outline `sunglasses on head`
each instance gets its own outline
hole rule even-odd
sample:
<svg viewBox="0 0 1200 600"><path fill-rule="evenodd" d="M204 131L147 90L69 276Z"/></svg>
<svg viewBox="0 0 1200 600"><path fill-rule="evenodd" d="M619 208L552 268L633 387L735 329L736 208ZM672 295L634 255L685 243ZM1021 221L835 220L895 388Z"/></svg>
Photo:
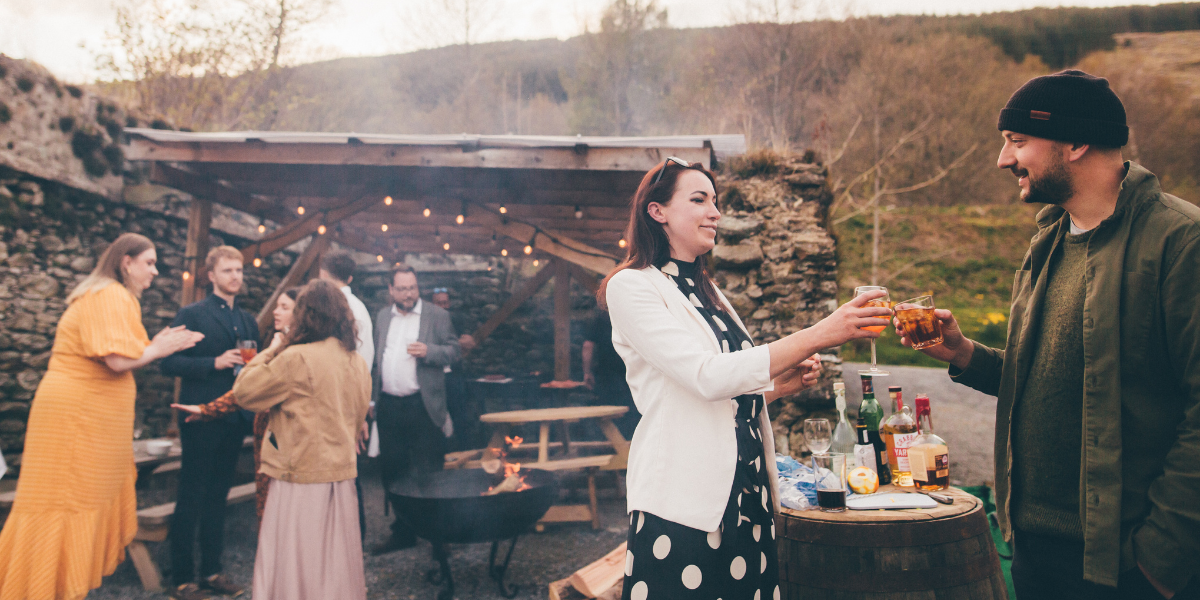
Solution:
<svg viewBox="0 0 1200 600"><path fill-rule="evenodd" d="M657 175L652 185L656 185L661 179L663 174L668 166L673 163L684 168L690 168L691 165L685 160L674 156L665 158L664 164Z"/></svg>

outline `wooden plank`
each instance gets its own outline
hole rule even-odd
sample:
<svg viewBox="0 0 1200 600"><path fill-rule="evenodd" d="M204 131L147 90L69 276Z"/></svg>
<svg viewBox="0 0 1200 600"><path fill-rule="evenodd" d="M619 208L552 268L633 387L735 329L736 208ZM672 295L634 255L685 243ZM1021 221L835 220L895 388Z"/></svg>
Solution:
<svg viewBox="0 0 1200 600"><path fill-rule="evenodd" d="M154 561L144 543L140 541L134 541L126 548L144 589L149 592L160 592L162 588L161 584L162 578L160 570Z"/></svg>
<svg viewBox="0 0 1200 600"><path fill-rule="evenodd" d="M537 293L549 280L554 274L553 261L549 261L549 263L543 267L519 289L482 325L476 329L472 335L479 345L523 303Z"/></svg>
<svg viewBox="0 0 1200 600"><path fill-rule="evenodd" d="M604 556L590 564L576 571L569 579L572 586L586 597L593 598L602 594L623 578L626 563L627 543L623 542L613 550Z"/></svg>
<svg viewBox="0 0 1200 600"><path fill-rule="evenodd" d="M124 149L128 160L147 161L298 164L311 165L325 164L354 165L490 168L495 169L559 169L645 172L662 162L669 155L711 166L712 151L708 148L653 148L589 147L581 152L573 147L535 148L472 148L456 146L425 146L370 144L215 142L157 142L141 137L133 137Z"/></svg>
<svg viewBox="0 0 1200 600"><path fill-rule="evenodd" d="M180 306L186 306L194 302L204 294L197 292L204 290L208 282L204 266L209 247L209 237L212 218L212 204L209 200L199 197L193 197L189 211L188 229L185 250L184 268L186 277L182 282L180 302Z"/></svg>
<svg viewBox="0 0 1200 600"><path fill-rule="evenodd" d="M592 522L592 517L589 505L579 504L581 505L553 505L538 522L540 523L571 522Z"/></svg>
<svg viewBox="0 0 1200 600"><path fill-rule="evenodd" d="M538 458L538 463L544 463L548 462L548 447L550 428L550 422L540 422L539 427Z"/></svg>
<svg viewBox="0 0 1200 600"><path fill-rule="evenodd" d="M254 258L262 258L274 252L287 247L309 235L318 232L321 225L331 227L344 219L364 210L377 203L382 203L383 198L377 194L369 193L356 200L325 211L312 211L303 218L277 229L257 242L249 245L241 250L245 263L251 263ZM317 236L329 239L325 235Z"/></svg>
<svg viewBox="0 0 1200 600"><path fill-rule="evenodd" d="M581 284L587 291L593 295L597 293L601 279L601 277L594 273L586 271L577 265L572 264L570 267L571 278Z"/></svg>
<svg viewBox="0 0 1200 600"><path fill-rule="evenodd" d="M285 291L290 288L304 283L304 278L312 266L328 246L330 240L330 236L313 235L309 245L305 250L296 260L289 271L280 282L260 311L256 318L258 323L260 332L273 332L273 310L278 297Z"/></svg>
<svg viewBox="0 0 1200 600"><path fill-rule="evenodd" d="M571 368L570 341L570 271L569 264L565 261L556 261L555 272L554 299L554 319L555 381L569 381Z"/></svg>
<svg viewBox="0 0 1200 600"><path fill-rule="evenodd" d="M527 243L533 238L535 249L576 264L590 271L606 275L617 265L617 259L610 254L572 239L565 235L552 231L538 231L531 225L513 220L504 219L501 215L480 210L474 217L477 223L491 227L498 233L523 243Z"/></svg>
<svg viewBox="0 0 1200 600"><path fill-rule="evenodd" d="M248 213L268 218L280 222L288 222L294 219L292 214L280 205L258 198L224 183L214 178L172 165L154 161L151 165L149 178L151 182L176 189L198 198L203 198Z"/></svg>

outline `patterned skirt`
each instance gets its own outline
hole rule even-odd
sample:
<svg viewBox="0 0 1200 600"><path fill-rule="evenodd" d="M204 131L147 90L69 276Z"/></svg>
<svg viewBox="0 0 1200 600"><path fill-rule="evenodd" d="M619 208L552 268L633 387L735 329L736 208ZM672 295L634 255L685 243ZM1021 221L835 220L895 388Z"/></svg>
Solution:
<svg viewBox="0 0 1200 600"><path fill-rule="evenodd" d="M741 396L736 399L738 406L736 421L738 456L731 494L718 529L711 533L681 525L642 511L631 511L622 600L692 599L715 600L778 600L780 596L775 528L762 440L758 427L758 411L763 408L763 396Z"/></svg>

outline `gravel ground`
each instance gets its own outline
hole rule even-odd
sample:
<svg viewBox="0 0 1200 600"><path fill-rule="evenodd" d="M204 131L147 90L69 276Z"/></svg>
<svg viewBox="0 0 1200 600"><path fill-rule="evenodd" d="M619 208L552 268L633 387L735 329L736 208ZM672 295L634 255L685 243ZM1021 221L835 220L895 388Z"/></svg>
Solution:
<svg viewBox="0 0 1200 600"><path fill-rule="evenodd" d="M915 394L924 393L930 397L932 419L936 433L946 441L950 452L952 485L990 485L994 481L993 446L995 424L996 398L976 391L951 380L946 369L922 367L881 365L880 368L891 372L890 376L880 378L875 391L886 414L891 414L891 406L886 395L886 386L902 386L905 403L910 406ZM842 367L846 383L847 405L856 408L861 401L861 387L857 372L870 366L862 363L844 363Z"/></svg>
<svg viewBox="0 0 1200 600"><path fill-rule="evenodd" d="M609 489L600 489L601 529L593 531L588 524L561 524L547 526L545 533L530 532L519 539L505 581L518 586L518 599L545 599L549 582L567 577L577 569L603 556L626 539L625 501ZM425 572L436 566L428 542L422 541L417 547L379 557L365 556L365 567L368 600L432 600L440 588L424 581ZM227 575L249 588L252 578L258 528L252 502L232 506L227 514L224 562ZM450 563L455 580L456 598L465 599L503 598L486 573L490 544L452 545ZM166 598L165 593L145 593L131 563L127 560L87 598L110 600L145 600ZM366 472L363 479L367 525L367 547L386 538L392 517L383 515L383 491L377 473ZM168 544L148 544L160 567L169 566ZM504 543L501 553L508 549Z"/></svg>

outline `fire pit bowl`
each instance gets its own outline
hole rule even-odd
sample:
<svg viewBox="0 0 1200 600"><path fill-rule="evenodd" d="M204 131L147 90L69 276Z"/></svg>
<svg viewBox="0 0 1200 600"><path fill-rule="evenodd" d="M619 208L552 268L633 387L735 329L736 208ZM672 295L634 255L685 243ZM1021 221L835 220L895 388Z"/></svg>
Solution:
<svg viewBox="0 0 1200 600"><path fill-rule="evenodd" d="M516 595L515 587L507 586L503 579L518 537L535 524L558 498L558 480L555 473L538 470L521 471L528 489L489 496L483 495L489 488L499 483L498 478L479 469L464 469L421 474L394 481L387 488L388 495L401 518L407 522L418 536L432 542L434 558L440 565L426 575L431 583L445 585L438 595L439 600L448 600L453 597L453 582L445 547L446 543L492 543L489 564L489 575L497 581L501 594L508 599ZM512 540L502 565L495 564L498 547L501 540Z"/></svg>

